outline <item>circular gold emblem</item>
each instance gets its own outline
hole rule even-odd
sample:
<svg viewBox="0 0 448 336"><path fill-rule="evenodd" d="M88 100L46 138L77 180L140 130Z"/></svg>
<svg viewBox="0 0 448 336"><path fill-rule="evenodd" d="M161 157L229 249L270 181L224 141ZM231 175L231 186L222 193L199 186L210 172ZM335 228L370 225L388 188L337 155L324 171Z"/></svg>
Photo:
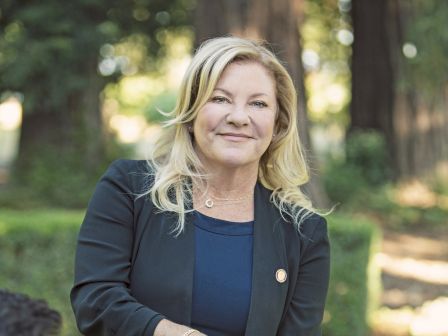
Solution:
<svg viewBox="0 0 448 336"><path fill-rule="evenodd" d="M278 269L276 272L276 280L280 283L284 283L287 279L287 272L283 269Z"/></svg>

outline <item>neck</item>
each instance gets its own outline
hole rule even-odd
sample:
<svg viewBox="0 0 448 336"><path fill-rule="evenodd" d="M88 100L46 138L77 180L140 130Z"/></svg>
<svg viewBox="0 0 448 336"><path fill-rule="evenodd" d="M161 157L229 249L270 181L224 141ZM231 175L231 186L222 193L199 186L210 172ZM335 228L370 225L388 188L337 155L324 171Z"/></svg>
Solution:
<svg viewBox="0 0 448 336"><path fill-rule="evenodd" d="M207 169L210 173L207 185L208 186L206 193L219 197L234 198L252 194L258 178L258 165L253 167L240 167L236 168L218 167L213 167L213 169Z"/></svg>
<svg viewBox="0 0 448 336"><path fill-rule="evenodd" d="M256 171L250 170L246 170L242 169L242 170L215 172L213 174L210 178L208 182L210 192L215 196L236 197L242 196L248 194L252 194L258 177L258 168Z"/></svg>
<svg viewBox="0 0 448 336"><path fill-rule="evenodd" d="M206 186L199 184L193 184L193 200L194 208L212 217L233 221L251 221L254 217L253 203L254 188L257 181L258 173L258 167L249 170L247 166L245 169L221 169L217 168L210 171Z"/></svg>

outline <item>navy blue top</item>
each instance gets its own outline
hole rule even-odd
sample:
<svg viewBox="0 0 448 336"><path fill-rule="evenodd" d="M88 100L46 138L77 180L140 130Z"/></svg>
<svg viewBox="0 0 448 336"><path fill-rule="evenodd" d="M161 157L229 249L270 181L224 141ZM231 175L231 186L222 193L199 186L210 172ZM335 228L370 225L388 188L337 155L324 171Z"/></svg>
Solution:
<svg viewBox="0 0 448 336"><path fill-rule="evenodd" d="M193 288L191 326L209 336L237 336L244 335L250 306L252 271L253 228L254 222L231 222L210 217L196 211L194 219L195 231L195 263Z"/></svg>

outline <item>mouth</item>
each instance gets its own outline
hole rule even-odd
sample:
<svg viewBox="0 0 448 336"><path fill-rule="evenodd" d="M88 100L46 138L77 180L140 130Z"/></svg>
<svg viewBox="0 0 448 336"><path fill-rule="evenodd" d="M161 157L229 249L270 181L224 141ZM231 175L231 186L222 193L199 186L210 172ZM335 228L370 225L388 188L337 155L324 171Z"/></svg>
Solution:
<svg viewBox="0 0 448 336"><path fill-rule="evenodd" d="M219 133L218 135L222 137L227 140L232 141L238 142L239 141L244 141L250 139L252 139L252 137L248 135L240 133L234 133L230 132L228 133Z"/></svg>

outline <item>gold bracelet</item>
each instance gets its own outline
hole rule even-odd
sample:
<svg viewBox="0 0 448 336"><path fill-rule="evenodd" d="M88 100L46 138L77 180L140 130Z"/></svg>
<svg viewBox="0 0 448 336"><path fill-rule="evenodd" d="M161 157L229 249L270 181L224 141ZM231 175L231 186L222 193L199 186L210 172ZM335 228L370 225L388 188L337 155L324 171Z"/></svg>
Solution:
<svg viewBox="0 0 448 336"><path fill-rule="evenodd" d="M198 330L192 329L190 329L183 334L180 336L187 336L192 334L196 332Z"/></svg>

